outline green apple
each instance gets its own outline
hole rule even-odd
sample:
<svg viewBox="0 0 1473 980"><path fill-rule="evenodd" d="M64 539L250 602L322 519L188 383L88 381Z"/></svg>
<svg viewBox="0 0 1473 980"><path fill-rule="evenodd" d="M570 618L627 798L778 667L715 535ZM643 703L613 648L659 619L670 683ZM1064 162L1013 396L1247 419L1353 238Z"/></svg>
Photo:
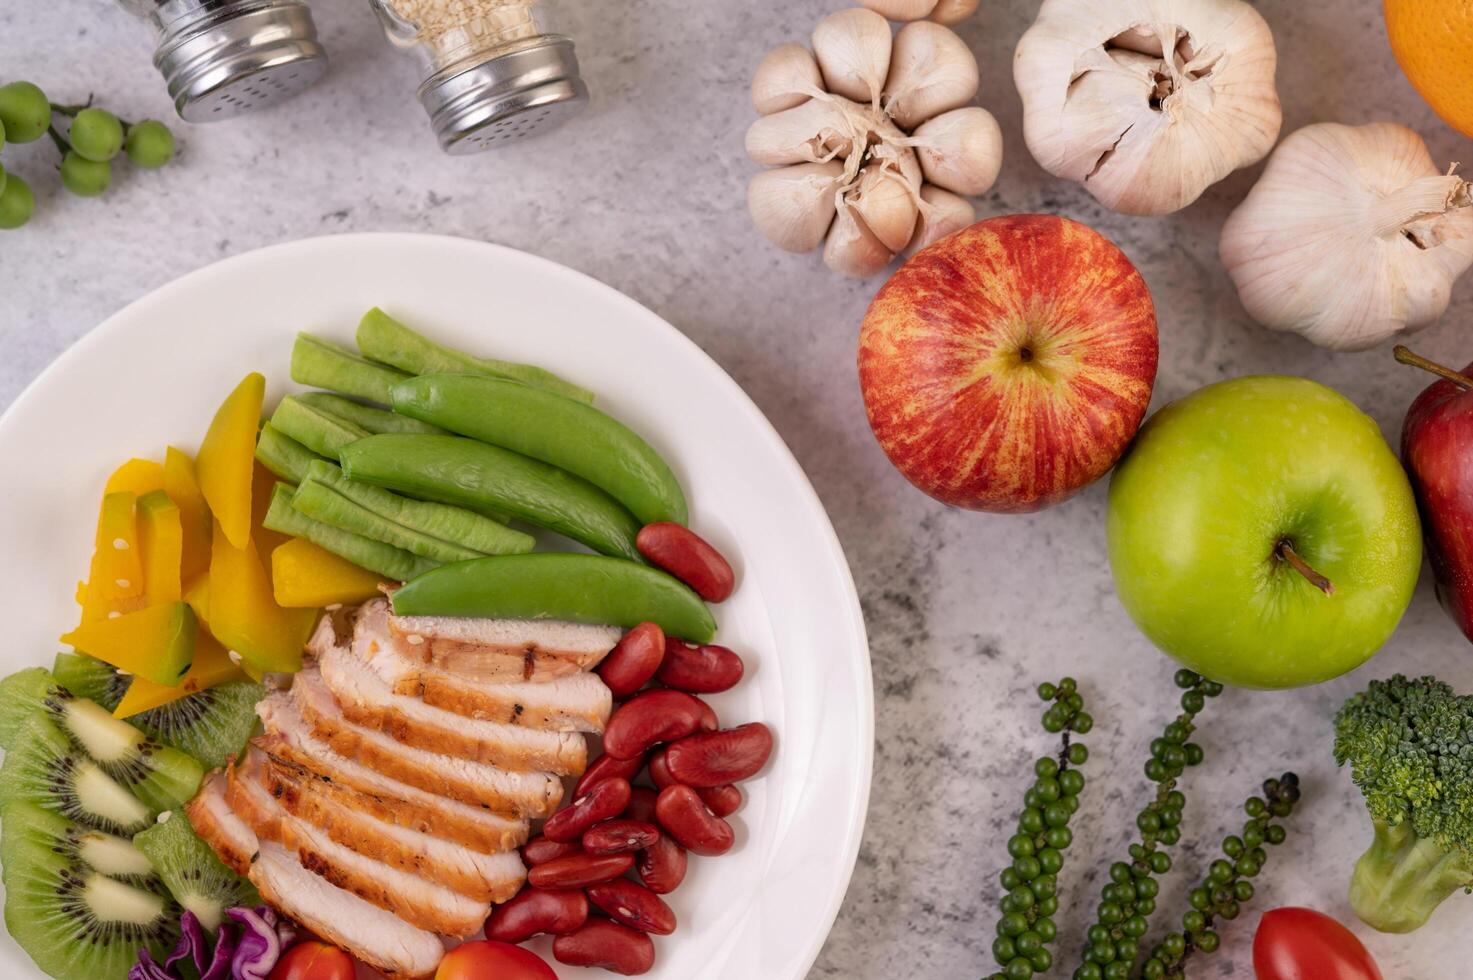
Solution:
<svg viewBox="0 0 1473 980"><path fill-rule="evenodd" d="M1282 688L1318 683L1349 671L1369 659L1390 637L1410 601L1421 566L1421 533L1409 479L1373 421L1339 393L1307 379L1263 375L1215 383L1169 405L1151 417L1113 476L1109 495L1108 546L1117 592L1129 615L1156 645L1188 667L1222 683L1255 688Z"/></svg>

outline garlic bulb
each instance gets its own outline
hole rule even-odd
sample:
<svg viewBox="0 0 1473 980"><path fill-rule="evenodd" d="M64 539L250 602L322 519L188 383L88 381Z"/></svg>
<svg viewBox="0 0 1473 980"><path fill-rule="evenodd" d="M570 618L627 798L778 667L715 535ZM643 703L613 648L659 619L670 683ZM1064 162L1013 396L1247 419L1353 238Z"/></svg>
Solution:
<svg viewBox="0 0 1473 980"><path fill-rule="evenodd" d="M800 44L785 44L773 50L760 63L754 75L751 87L752 104L759 114L765 115L796 107L822 91L822 80L817 63L811 53Z"/></svg>
<svg viewBox="0 0 1473 980"><path fill-rule="evenodd" d="M1243 0L1044 0L1035 22L1019 41L1014 60L1014 78L1024 104L1024 132L1028 147L1040 165L1054 175L1080 182L1106 207L1129 214L1160 215L1180 210L1232 171L1262 159L1274 145L1282 121L1275 85L1276 51L1267 23Z"/></svg>
<svg viewBox="0 0 1473 980"><path fill-rule="evenodd" d="M782 45L762 60L752 81L752 101L760 116L746 132L746 150L752 161L780 168L755 175L748 187L748 209L758 230L781 249L809 252L824 242L824 263L842 275L870 276L885 268L898 253L909 253L973 220L974 208L957 193L979 194L991 187L1001 162L1001 134L993 117L983 109L962 107L975 96L979 81L978 64L966 45L948 27L914 18L892 38L889 22L876 11L919 18L941 9L938 0L862 0L869 8L843 10L823 18L812 34L813 54L795 44Z"/></svg>
<svg viewBox="0 0 1473 980"><path fill-rule="evenodd" d="M1435 322L1448 306L1453 281L1473 263L1473 184L1435 166L1422 139L1409 128L1388 122L1359 126L1324 123L1307 126L1288 136L1272 155L1262 177L1224 225L1219 251L1246 309L1255 320L1269 328L1297 332L1316 344L1340 350L1364 349Z"/></svg>
<svg viewBox="0 0 1473 980"><path fill-rule="evenodd" d="M906 128L914 127L930 117L965 104L976 94L980 82L978 63L967 45L951 29L926 21L908 23L896 34L884 94L886 111L897 124Z"/></svg>
<svg viewBox="0 0 1473 980"><path fill-rule="evenodd" d="M920 190L920 201L917 224L912 239L903 254L907 259L934 242L972 224L976 217L975 209L969 201L962 197L927 183Z"/></svg>
<svg viewBox="0 0 1473 980"><path fill-rule="evenodd" d="M858 0L861 4L891 20L900 21L910 21L925 18L932 13L939 0Z"/></svg>
<svg viewBox="0 0 1473 980"><path fill-rule="evenodd" d="M980 0L939 0L929 16L930 20L945 25L953 25L961 22L970 17L977 9L980 4Z"/></svg>
<svg viewBox="0 0 1473 980"><path fill-rule="evenodd" d="M868 9L852 8L826 16L815 28L812 38L813 49L827 90L857 102L877 103L886 78L892 50L892 38L888 22L880 15Z"/></svg>
<svg viewBox="0 0 1473 980"><path fill-rule="evenodd" d="M748 188L748 209L754 224L767 239L780 248L793 252L810 252L822 244L835 215L837 193L843 181L844 167L838 160L821 163L805 163L764 171L753 178Z"/></svg>
<svg viewBox="0 0 1473 980"><path fill-rule="evenodd" d="M940 187L963 195L976 196L986 193L996 181L1002 162L1002 133L996 119L985 109L973 106L951 110L922 123L915 131L909 145L915 149L926 180Z"/></svg>

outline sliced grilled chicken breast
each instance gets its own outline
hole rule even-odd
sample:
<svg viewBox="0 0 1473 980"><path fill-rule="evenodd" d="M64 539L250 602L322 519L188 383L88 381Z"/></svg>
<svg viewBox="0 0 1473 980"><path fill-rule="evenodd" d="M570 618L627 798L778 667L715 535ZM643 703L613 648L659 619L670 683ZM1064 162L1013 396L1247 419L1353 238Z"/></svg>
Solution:
<svg viewBox="0 0 1473 980"><path fill-rule="evenodd" d="M623 634L618 627L555 621L463 618L457 617L402 617L390 615L389 624L391 634L403 639L424 662L449 670L474 675L485 655L491 653L523 657L534 655L556 657L572 662L578 670L589 670L608 655Z"/></svg>
<svg viewBox="0 0 1473 980"><path fill-rule="evenodd" d="M323 682L333 695L344 717L355 724L378 730L409 746L512 770L544 771L561 775L582 774L587 762L587 745L581 733L541 730L467 718L428 705L418 698L396 693L383 678L351 653L338 649L328 651L317 661Z"/></svg>
<svg viewBox="0 0 1473 980"><path fill-rule="evenodd" d="M332 840L324 831L284 810L266 787L257 769L234 769L228 774L226 798L231 808L253 830L259 840L274 841L296 853L301 864L330 883L384 909L391 911L412 925L439 934L463 938L480 930L489 912L489 903L472 899L440 884L365 856Z"/></svg>
<svg viewBox="0 0 1473 980"><path fill-rule="evenodd" d="M273 693L256 706L268 732L254 742L279 764L297 767L317 780L316 790L330 794L347 805L356 805L380 819L441 837L490 855L524 844L529 832L527 820L442 797L388 776L340 753L312 734L311 726L302 718L290 693Z"/></svg>
<svg viewBox="0 0 1473 980"><path fill-rule="evenodd" d="M430 792L500 812L533 818L545 817L555 810L563 795L561 779L547 772L512 771L408 746L379 731L349 722L315 668L307 668L295 675L292 694L301 713L315 735L340 754L355 759L385 775Z"/></svg>
<svg viewBox="0 0 1473 980"><path fill-rule="evenodd" d="M415 927L394 914L330 883L325 879L307 870L290 850L277 842L267 841L261 844L259 857L248 876L266 902L327 941L352 952L355 957L390 977L420 978L432 976L444 955L444 943L430 932Z"/></svg>
<svg viewBox="0 0 1473 980"><path fill-rule="evenodd" d="M215 850L224 863L252 881L266 902L327 940L354 953L356 957L391 977L417 978L431 976L444 954L444 944L431 933L418 929L391 913L333 885L304 868L297 857L276 841L259 841L254 832L227 805L227 775L219 770L211 774L186 810L195 832Z"/></svg>
<svg viewBox="0 0 1473 980"><path fill-rule="evenodd" d="M456 843L379 819L357 808L343 805L339 798L320 789L321 781L271 762L258 748L246 762L247 771L256 775L283 810L321 830L334 841L365 856L441 884L480 902L502 902L514 895L524 881L526 872L518 851L510 850L494 855L482 854Z"/></svg>

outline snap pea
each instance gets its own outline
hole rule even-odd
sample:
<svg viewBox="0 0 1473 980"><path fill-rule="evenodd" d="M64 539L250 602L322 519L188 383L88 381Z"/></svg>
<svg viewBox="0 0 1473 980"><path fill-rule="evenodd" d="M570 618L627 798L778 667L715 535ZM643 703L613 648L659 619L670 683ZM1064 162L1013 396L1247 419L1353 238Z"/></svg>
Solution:
<svg viewBox="0 0 1473 980"><path fill-rule="evenodd" d="M469 439L450 436L382 434L357 441L342 450L341 461L348 479L382 486L415 497L442 502L481 512L503 512L564 535L600 552L640 561L634 538L642 525L611 496L584 480L541 461Z"/></svg>
<svg viewBox="0 0 1473 980"><path fill-rule="evenodd" d="M293 507L306 516L339 529L351 532L439 562L452 562L481 557L481 553L394 522L349 499L325 483L308 480L298 487L293 496Z"/></svg>
<svg viewBox="0 0 1473 980"><path fill-rule="evenodd" d="M281 400L269 423L281 432L322 457L336 459L343 448L353 442L371 435L367 430L351 422L315 408L302 401L296 396L287 396Z"/></svg>
<svg viewBox="0 0 1473 980"><path fill-rule="evenodd" d="M271 500L263 525L269 529L295 537L303 538L359 566L397 581L409 580L437 567L439 563L354 533L348 532L308 517L293 507L294 491L284 484L277 484L273 489Z"/></svg>
<svg viewBox="0 0 1473 980"><path fill-rule="evenodd" d="M612 417L594 407L510 380L457 374L419 376L396 385L390 394L395 412L552 464L589 481L617 499L643 524L667 521L684 524L688 521L687 503L678 481L661 456L636 433Z"/></svg>
<svg viewBox="0 0 1473 980"><path fill-rule="evenodd" d="M291 359L291 378L299 384L326 389L384 404L388 404L390 387L407 378L406 374L393 368L367 360L338 345L306 333L299 333L294 344Z"/></svg>
<svg viewBox="0 0 1473 980"><path fill-rule="evenodd" d="M465 373L510 379L583 402L593 402L593 393L564 380L552 373L536 366L477 357L439 345L394 319L375 307L363 316L357 331L356 340L362 355L414 374ZM388 401L381 397L374 397L378 401Z"/></svg>
<svg viewBox="0 0 1473 980"><path fill-rule="evenodd" d="M256 459L275 475L292 484L301 483L305 478L310 464L315 461L323 461L321 457L284 433L269 421L264 423L259 433L256 451Z"/></svg>
<svg viewBox="0 0 1473 980"><path fill-rule="evenodd" d="M297 395L298 400L315 409L353 423L371 433L402 432L433 434L443 434L444 430L410 417L358 402L333 393L317 391Z"/></svg>
<svg viewBox="0 0 1473 980"><path fill-rule="evenodd" d="M418 577L395 592L392 601L395 613L406 616L440 616L561 620L631 628L646 620L657 623L667 634L697 643L707 643L715 636L715 621L706 605L694 592L664 572L623 559L571 553L541 553L525 555L490 557L446 565Z"/></svg>
<svg viewBox="0 0 1473 980"><path fill-rule="evenodd" d="M383 518L414 531L469 548L479 556L530 552L536 543L532 536L507 527L493 519L463 508L435 502L410 499L373 485L349 480L337 466L326 460L318 460L308 467L304 478L307 483L322 483L349 500Z"/></svg>

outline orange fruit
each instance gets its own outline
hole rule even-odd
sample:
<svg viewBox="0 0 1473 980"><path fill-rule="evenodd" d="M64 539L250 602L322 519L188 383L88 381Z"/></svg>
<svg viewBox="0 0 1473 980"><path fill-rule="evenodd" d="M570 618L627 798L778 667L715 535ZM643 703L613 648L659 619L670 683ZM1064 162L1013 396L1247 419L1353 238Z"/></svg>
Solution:
<svg viewBox="0 0 1473 980"><path fill-rule="evenodd" d="M1473 0L1384 0L1384 9L1390 43L1397 61L1418 92L1447 123L1466 136L1473 137L1473 76Z"/></svg>

